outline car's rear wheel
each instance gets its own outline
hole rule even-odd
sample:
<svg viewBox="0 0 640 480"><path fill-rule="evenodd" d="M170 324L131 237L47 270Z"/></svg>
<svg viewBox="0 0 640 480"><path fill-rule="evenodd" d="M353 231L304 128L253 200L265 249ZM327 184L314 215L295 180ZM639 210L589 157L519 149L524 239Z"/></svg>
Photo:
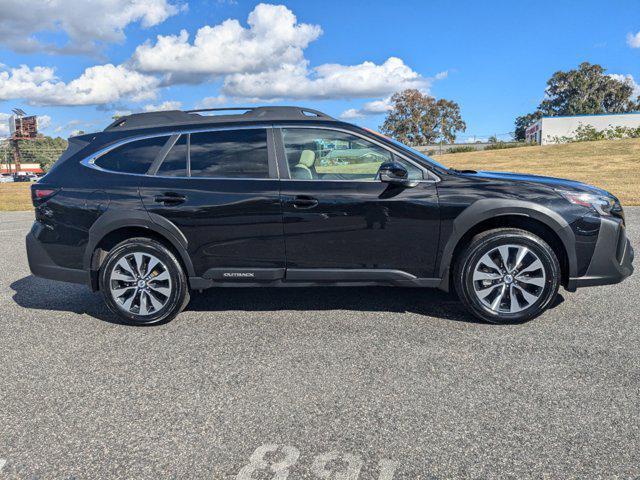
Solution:
<svg viewBox="0 0 640 480"><path fill-rule="evenodd" d="M180 264L173 253L161 243L147 238L133 238L117 244L108 254L100 270L100 288L108 308L127 323L142 325L156 324L172 320L189 302L189 295L186 277Z"/></svg>
<svg viewBox="0 0 640 480"><path fill-rule="evenodd" d="M558 260L552 248L541 238L527 231L516 229L496 229L479 234L474 237L459 257L454 270L454 281L456 290L461 300L472 314L479 318L494 323L520 323L534 318L542 313L551 305L557 294L561 278L561 272Z"/></svg>

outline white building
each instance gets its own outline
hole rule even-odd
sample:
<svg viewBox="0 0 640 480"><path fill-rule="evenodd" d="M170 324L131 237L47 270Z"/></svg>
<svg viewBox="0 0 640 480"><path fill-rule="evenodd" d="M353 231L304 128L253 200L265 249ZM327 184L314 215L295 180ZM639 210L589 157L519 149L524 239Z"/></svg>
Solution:
<svg viewBox="0 0 640 480"><path fill-rule="evenodd" d="M557 143L556 139L561 137L574 138L576 129L581 125L594 127L598 131L606 130L611 127L615 128L619 126L630 128L636 128L640 127L640 112L635 113L613 114L578 115L570 116L543 117L539 120L528 127L525 134L527 142L535 142L542 145Z"/></svg>

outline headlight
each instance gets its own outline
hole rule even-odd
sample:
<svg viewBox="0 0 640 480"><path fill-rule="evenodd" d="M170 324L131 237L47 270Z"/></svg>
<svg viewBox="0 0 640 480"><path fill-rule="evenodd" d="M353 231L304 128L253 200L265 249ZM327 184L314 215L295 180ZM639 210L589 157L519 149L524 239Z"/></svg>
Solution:
<svg viewBox="0 0 640 480"><path fill-rule="evenodd" d="M600 215L610 215L616 204L615 198L603 195L600 195L592 193L576 192L561 190L555 190L560 194L568 201L573 204L579 205L596 210Z"/></svg>

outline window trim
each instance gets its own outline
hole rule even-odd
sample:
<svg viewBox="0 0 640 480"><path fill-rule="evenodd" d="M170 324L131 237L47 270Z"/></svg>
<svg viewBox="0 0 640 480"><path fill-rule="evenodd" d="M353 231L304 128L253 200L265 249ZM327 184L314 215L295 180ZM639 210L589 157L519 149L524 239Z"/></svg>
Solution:
<svg viewBox="0 0 640 480"><path fill-rule="evenodd" d="M80 163L85 166L104 172L124 175L143 176L147 176L149 171L153 166L166 147L168 142L170 142L173 134L164 132L166 133L134 137L130 137L114 143L95 152L89 156L83 159ZM104 168L96 164L96 160L119 147L130 143L160 137L167 137L167 139L145 173L141 173L123 172Z"/></svg>
<svg viewBox="0 0 640 480"><path fill-rule="evenodd" d="M415 180L419 183L436 183L441 181L440 176L410 158L405 154L382 143L373 138L359 132L339 127L315 125L275 124L273 125L237 125L233 126L180 130L175 130L135 136L125 138L99 150L83 159L80 163L85 166L104 172L122 175L175 179L188 179L192 178L222 180L256 180L263 181L284 180L308 182L328 181L335 182L350 182L373 183L369 180L348 180L338 179L324 180L320 179L310 180L290 178L289 168L287 163L284 146L282 129L317 129L335 131L354 135L377 145L419 168L429 177L422 180ZM246 130L248 129L265 129L267 134L267 145L269 172L269 178L229 177L203 177L150 175L150 169L143 174L135 173L121 172L105 169L94 163L98 158L116 148L135 141L159 137L167 137L167 142L175 135L188 134L188 159L190 152L190 133L237 130ZM190 175L190 162L187 160L188 175ZM167 151L162 159L166 158ZM153 165L158 158L151 164Z"/></svg>
<svg viewBox="0 0 640 480"><path fill-rule="evenodd" d="M415 181L419 183L437 183L442 179L429 169L419 164L414 160L410 159L407 155L387 146L373 138L355 131L338 127L310 125L295 125L283 124L281 125L274 125L274 135L277 141L276 142L278 154L278 165L280 172L284 171L286 176L280 175L280 180L284 180L300 182L347 182L372 183L372 180L356 179L310 179L297 179L291 178L284 143L284 129L327 130L350 134L363 139L404 160L421 170L425 178Z"/></svg>
<svg viewBox="0 0 640 480"><path fill-rule="evenodd" d="M279 180L277 163L274 149L270 147L270 142L273 143L273 135L269 133L273 126L257 125L242 125L238 126L220 127L169 131L129 137L125 138L99 150L81 160L81 164L89 168L108 173L145 177L176 179L200 179L205 180L209 179L218 180L251 180L270 181ZM250 177L190 177L190 134L221 131L229 131L231 130L265 130L267 143L268 177L264 178ZM167 137L167 141L152 163L146 173L140 173L120 172L103 168L95 164L96 160L118 147L137 141L158 137ZM164 176L151 173L151 169L157 164L156 173L166 157L171 147L164 151L168 143L175 135L176 139L172 146L182 134L188 135L187 148L188 152L187 163L188 176Z"/></svg>

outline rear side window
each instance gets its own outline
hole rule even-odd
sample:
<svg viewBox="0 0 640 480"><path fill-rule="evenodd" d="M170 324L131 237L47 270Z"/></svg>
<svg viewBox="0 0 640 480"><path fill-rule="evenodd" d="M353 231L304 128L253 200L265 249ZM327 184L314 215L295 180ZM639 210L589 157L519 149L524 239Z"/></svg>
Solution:
<svg viewBox="0 0 640 480"><path fill-rule="evenodd" d="M151 138L135 141L119 146L96 159L95 164L101 168L112 171L126 173L142 174L146 173L163 146L167 142L168 136Z"/></svg>
<svg viewBox="0 0 640 480"><path fill-rule="evenodd" d="M167 154L165 158L157 171L157 175L162 176L179 177L183 177L187 176L187 146L188 134L183 134Z"/></svg>
<svg viewBox="0 0 640 480"><path fill-rule="evenodd" d="M192 177L252 178L269 178L268 159L266 129L247 129L245 130L236 130L192 133L190 140L190 168Z"/></svg>

